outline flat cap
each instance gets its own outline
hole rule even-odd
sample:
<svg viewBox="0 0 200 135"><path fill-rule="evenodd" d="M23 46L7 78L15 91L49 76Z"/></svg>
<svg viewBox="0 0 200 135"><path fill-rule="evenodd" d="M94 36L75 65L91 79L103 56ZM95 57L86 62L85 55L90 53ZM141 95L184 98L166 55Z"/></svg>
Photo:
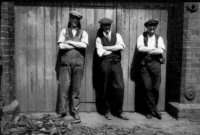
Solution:
<svg viewBox="0 0 200 135"><path fill-rule="evenodd" d="M83 15L82 17L81 13L75 10L73 10L69 12L69 15L72 15L78 17L80 19L82 19Z"/></svg>
<svg viewBox="0 0 200 135"><path fill-rule="evenodd" d="M151 19L146 22L144 24L145 27L150 26L157 26L159 22L158 21L154 19Z"/></svg>
<svg viewBox="0 0 200 135"><path fill-rule="evenodd" d="M102 18L104 19L99 20L99 23L104 24L112 24L113 21L111 19L107 18Z"/></svg>

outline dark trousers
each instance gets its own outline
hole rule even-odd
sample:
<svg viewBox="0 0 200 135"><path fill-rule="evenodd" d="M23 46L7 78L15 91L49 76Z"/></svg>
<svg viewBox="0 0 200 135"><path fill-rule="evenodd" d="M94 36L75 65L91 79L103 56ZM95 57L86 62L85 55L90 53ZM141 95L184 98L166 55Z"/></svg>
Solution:
<svg viewBox="0 0 200 135"><path fill-rule="evenodd" d="M147 111L157 111L157 106L159 95L159 89L161 81L161 66L160 62L159 62L155 60L150 62L145 63L145 65L141 65L140 71L145 91L145 100L147 108Z"/></svg>
<svg viewBox="0 0 200 135"><path fill-rule="evenodd" d="M101 81L102 99L104 111L105 113L111 111L111 107L114 114L118 115L122 113L123 100L124 94L124 89L123 74L121 64L120 62L115 62L111 60L104 60L100 65ZM112 99L112 102L113 104L110 103L110 99Z"/></svg>
<svg viewBox="0 0 200 135"><path fill-rule="evenodd" d="M72 60L68 60L65 64L62 64L60 68L59 81L59 92L60 90L59 96L60 100L59 109L59 113L67 113L69 112L74 114L78 113L79 109L80 100L79 95L80 94L81 82L83 74L83 70L84 66L83 65L84 61L79 59L70 59Z"/></svg>

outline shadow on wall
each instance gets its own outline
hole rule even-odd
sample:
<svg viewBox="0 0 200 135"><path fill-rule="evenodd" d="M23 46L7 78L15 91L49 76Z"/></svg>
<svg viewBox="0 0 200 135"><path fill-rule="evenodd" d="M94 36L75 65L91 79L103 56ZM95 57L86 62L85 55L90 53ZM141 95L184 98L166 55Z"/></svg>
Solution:
<svg viewBox="0 0 200 135"><path fill-rule="evenodd" d="M135 49L132 61L131 66L130 74L131 80L135 82L135 111L143 114L145 113L145 104L144 100L145 101L144 97L145 97L144 93L144 89L142 84L139 68L140 64L139 59L139 53L137 49L137 45L136 44Z"/></svg>

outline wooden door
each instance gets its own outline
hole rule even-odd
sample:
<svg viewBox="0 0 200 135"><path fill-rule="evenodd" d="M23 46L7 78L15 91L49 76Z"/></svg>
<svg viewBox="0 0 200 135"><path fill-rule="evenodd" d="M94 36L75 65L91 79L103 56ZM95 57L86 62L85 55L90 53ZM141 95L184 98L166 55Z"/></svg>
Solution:
<svg viewBox="0 0 200 135"><path fill-rule="evenodd" d="M56 107L57 95L57 83L55 71L56 54L58 48L56 43L61 29L67 27L69 16L69 10L76 8L83 16L81 23L82 28L88 32L89 38L89 45L86 51L86 57L84 74L82 82L82 87L80 96L81 100L80 111L96 111L95 102L95 92L92 81L93 55L95 47L95 43L96 33L99 27L99 23L98 22L101 18L106 17L113 19L113 23L112 30L118 32L122 35L126 48L122 53L122 63L124 78L125 88L123 109L126 111L135 111L135 82L131 78L131 66L135 49L137 36L145 30L143 23L147 20L153 17L159 20L160 23L157 31L159 35L163 36L164 40L167 46L166 38L167 24L167 10L155 9L146 9L139 4L135 3L125 3L111 4L85 5L80 4L75 7L68 3L62 2L64 3L47 3L19 5L15 5L15 54L16 58L15 62L16 68L16 84L17 98L20 103L20 108L21 112L54 112ZM162 67L162 82L160 90L159 109L164 111L165 97L165 79L166 69L165 71L166 63Z"/></svg>

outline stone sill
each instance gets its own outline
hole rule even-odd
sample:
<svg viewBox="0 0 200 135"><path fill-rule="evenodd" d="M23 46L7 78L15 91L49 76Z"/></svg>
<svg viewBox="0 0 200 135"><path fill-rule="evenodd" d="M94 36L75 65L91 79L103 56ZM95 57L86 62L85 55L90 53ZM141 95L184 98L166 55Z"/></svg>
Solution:
<svg viewBox="0 0 200 135"><path fill-rule="evenodd" d="M166 107L166 111L172 116L177 119L184 118L191 118L189 119L193 118L191 119L195 118L200 115L200 104L184 104L176 102L169 102Z"/></svg>

